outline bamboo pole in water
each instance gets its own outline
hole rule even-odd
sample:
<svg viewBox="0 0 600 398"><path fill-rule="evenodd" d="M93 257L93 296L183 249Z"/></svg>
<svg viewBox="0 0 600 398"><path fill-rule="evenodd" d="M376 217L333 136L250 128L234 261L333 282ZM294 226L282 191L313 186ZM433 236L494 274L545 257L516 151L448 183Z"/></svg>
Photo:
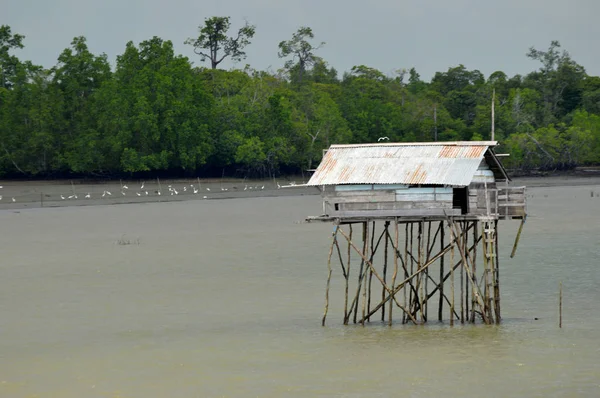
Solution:
<svg viewBox="0 0 600 398"><path fill-rule="evenodd" d="M361 260L358 277L358 284L356 294L354 300L352 304L353 310L353 322L356 323L357 321L357 317L358 307L363 278L364 274L364 260ZM366 249L367 240L366 233L366 222L362 222L362 233L363 249L363 253Z"/></svg>
<svg viewBox="0 0 600 398"><path fill-rule="evenodd" d="M386 236L384 250L383 273L383 279L385 283L387 281L387 273L388 257L388 253L389 241L387 238L389 234L388 232L389 222L390 221L386 221L384 225ZM385 321L385 306L382 307L381 318L381 322ZM382 287L382 301L385 297L385 289L386 288ZM393 285L392 288L393 290Z"/></svg>
<svg viewBox="0 0 600 398"><path fill-rule="evenodd" d="M398 254L399 256L398 250L394 250L394 272L392 276L392 280L391 285L392 292L394 292L395 285L395 281L397 276L398 270ZM399 247L398 246L399 240L399 235L398 220L396 216L394 223L395 225L395 248ZM392 320L393 298L389 304L389 315L388 313L389 321L389 326L392 326ZM404 297L405 306L406 304L406 294ZM382 297L382 301L386 298L384 297L386 296Z"/></svg>
<svg viewBox="0 0 600 398"><path fill-rule="evenodd" d="M408 235L409 227L408 223L405 223L405 234L404 239L405 243L404 260L403 264L404 272L404 277L405 279L409 277L408 268ZM408 292L406 288L403 289L404 295L404 307L409 309L409 303ZM402 318L402 322L403 324L407 322L407 317L405 313L403 313Z"/></svg>
<svg viewBox="0 0 600 398"><path fill-rule="evenodd" d="M440 269L439 292L439 297L438 320L441 322L443 319L443 307L444 289L443 290L444 283L444 256L442 255L440 259ZM440 222L441 233L440 236L440 250L443 250L444 246L444 227L443 222Z"/></svg>
<svg viewBox="0 0 600 398"><path fill-rule="evenodd" d="M423 256L423 221L420 221L418 225L417 248L417 254L418 252L417 261L417 270L421 270L423 262L422 258ZM418 309L421 314L421 322L424 322L423 304L422 300L423 286L423 280L422 282L423 275L421 272L417 277L417 284L416 301L415 305L418 305Z"/></svg>
<svg viewBox="0 0 600 398"><path fill-rule="evenodd" d="M450 325L453 326L454 322L454 267L451 267L451 294L450 315ZM456 241L456 237L454 236L452 237L451 256L450 254L451 259L451 263L453 266L454 262L454 253Z"/></svg>
<svg viewBox="0 0 600 398"><path fill-rule="evenodd" d="M473 231L473 239L475 243L473 250L473 256L471 265L472 267L472 273L474 280L476 277L476 272L477 250L477 243L480 238L478 232L478 228L479 222L475 220ZM475 317L476 295L475 288L472 284L471 303L471 317L470 322L473 323L475 322Z"/></svg>
<svg viewBox="0 0 600 398"><path fill-rule="evenodd" d="M562 328L562 280L559 284L559 328Z"/></svg>
<svg viewBox="0 0 600 398"><path fill-rule="evenodd" d="M369 270L368 291L367 312L370 312L371 305L372 287L372 280L373 274L372 270ZM373 260L376 249L374 245L375 229L375 221L372 222L371 234L371 238L370 247L371 254L370 256L372 262ZM370 322L370 317L369 316L366 320Z"/></svg>
<svg viewBox="0 0 600 398"><path fill-rule="evenodd" d="M349 283L350 274L351 260L351 246L348 242L347 253L347 268L345 282L345 292L344 315L344 325L348 325L348 305ZM352 239L352 224L349 225L349 241L353 240Z"/></svg>
<svg viewBox="0 0 600 398"><path fill-rule="evenodd" d="M464 298L463 291L464 287L463 283L464 275L464 270L463 272L464 267L460 267L460 278L459 276L460 282L460 320L463 325L464 323ZM466 250L468 246L464 245L464 240L466 235L461 235L460 238L462 241L462 248L459 250Z"/></svg>
<svg viewBox="0 0 600 398"><path fill-rule="evenodd" d="M498 222L496 219L494 226L494 263L494 281L495 279L494 288L495 311L496 313L496 322L498 325L501 321L500 288L499 263L499 253L498 244L499 240L498 231Z"/></svg>
<svg viewBox="0 0 600 398"><path fill-rule="evenodd" d="M325 323L328 311L329 303L329 291L332 272L331 262L331 258L333 253L333 249L336 241L336 237L338 229L338 227L336 224L333 236L332 241L329 252L327 264L328 270L328 276L326 286L325 302L325 306L324 313L322 319L322 326L325 326Z"/></svg>
<svg viewBox="0 0 600 398"><path fill-rule="evenodd" d="M366 295L367 291L367 287L366 285L363 291L363 301L362 314L361 325L365 326L364 325L366 312L366 306L367 302ZM363 262L366 257L368 252L368 248L369 228L368 222L369 221L365 222L365 248L363 254ZM368 270L370 271L368 267L365 267L365 276L367 271Z"/></svg>

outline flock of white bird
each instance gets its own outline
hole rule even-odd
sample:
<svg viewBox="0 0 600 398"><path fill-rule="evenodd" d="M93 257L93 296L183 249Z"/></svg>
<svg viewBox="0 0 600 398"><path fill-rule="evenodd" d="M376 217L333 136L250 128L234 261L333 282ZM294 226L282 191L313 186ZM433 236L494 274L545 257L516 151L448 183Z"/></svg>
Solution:
<svg viewBox="0 0 600 398"><path fill-rule="evenodd" d="M168 191L165 195L175 196L184 193L196 195L200 193L201 189L200 182L197 187L193 184L185 185L177 188L172 185L167 185ZM145 188L145 182L142 183L138 190L133 191L137 197L154 195L159 196L163 195L160 185L158 189L150 192ZM245 183L243 191L252 190L265 190L265 184L261 186L257 185L252 186ZM74 200L79 199L79 196L74 192L69 195L60 194L60 200ZM121 196L127 196L127 194L130 190L126 184L122 184L119 192ZM104 190L100 198L108 198L113 196L112 192L108 190ZM276 182L277 186L277 189L296 186L295 182L293 182L289 185L283 186ZM83 198L88 199L92 198L92 192L87 192ZM229 191L229 188L220 187L220 191L224 192ZM210 188L206 186L205 191L207 192L211 192ZM11 197L11 202L16 202L15 197ZM238 186L234 186L230 189L238 190ZM203 199L208 199L208 195L203 195ZM0 195L0 200L1 202L4 196ZM0 189L4 188L0 184Z"/></svg>

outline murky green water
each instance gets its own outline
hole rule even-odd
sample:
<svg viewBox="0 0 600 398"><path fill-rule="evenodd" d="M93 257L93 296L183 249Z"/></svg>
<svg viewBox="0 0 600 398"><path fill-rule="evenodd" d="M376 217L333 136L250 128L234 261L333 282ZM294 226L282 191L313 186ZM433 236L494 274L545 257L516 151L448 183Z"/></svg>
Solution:
<svg viewBox="0 0 600 398"><path fill-rule="evenodd" d="M299 219L320 213L320 198L315 196L34 209L0 210L0 397L278 397L282 396L409 397L449 396L470 397L600 397L600 197L590 197L590 191L600 192L600 186L531 188L528 219L516 258L508 258L519 222L502 222L500 233L503 325L499 326L397 325L342 326L339 269L334 282L331 311L325 328L320 326L326 270L325 263L332 226L325 224L295 224ZM564 283L564 329L558 329L558 282ZM117 245L119 239L133 244Z"/></svg>

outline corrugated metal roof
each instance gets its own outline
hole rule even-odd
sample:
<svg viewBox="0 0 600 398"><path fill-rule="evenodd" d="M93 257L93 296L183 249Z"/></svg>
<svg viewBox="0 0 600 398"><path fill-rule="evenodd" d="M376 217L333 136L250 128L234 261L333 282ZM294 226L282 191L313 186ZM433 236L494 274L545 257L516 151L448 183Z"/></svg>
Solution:
<svg viewBox="0 0 600 398"><path fill-rule="evenodd" d="M485 154L490 146L495 146L497 142L489 141L475 141L469 142L397 143L350 145L332 145L327 152L307 185L311 186L351 184L408 184L464 186L469 185Z"/></svg>

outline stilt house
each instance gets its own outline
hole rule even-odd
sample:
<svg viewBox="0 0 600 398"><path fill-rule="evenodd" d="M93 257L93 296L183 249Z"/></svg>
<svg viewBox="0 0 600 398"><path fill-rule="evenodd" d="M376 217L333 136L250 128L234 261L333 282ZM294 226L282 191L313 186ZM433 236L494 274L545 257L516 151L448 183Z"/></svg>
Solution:
<svg viewBox="0 0 600 398"><path fill-rule="evenodd" d="M442 321L449 318L451 326L455 321L474 323L479 318L486 324L501 322L498 241L498 221L506 219L522 219L511 256L514 256L526 216L525 187L509 187L510 179L494 151L495 141L471 142L394 143L349 145L334 145L329 148L307 185L320 187L323 199L323 212L321 216L307 217L307 221L331 221L335 226L327 260L328 274L323 326L328 312L332 262L339 260L344 281L344 324L351 322L364 324L378 318L392 325L394 308L400 309L402 323L423 323L433 316Z"/></svg>

